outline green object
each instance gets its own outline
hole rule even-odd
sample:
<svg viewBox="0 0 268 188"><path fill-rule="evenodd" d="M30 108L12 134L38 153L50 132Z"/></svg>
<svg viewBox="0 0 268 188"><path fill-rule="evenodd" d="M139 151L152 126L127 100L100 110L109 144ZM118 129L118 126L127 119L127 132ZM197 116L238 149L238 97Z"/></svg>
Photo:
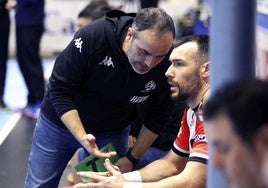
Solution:
<svg viewBox="0 0 268 188"><path fill-rule="evenodd" d="M99 172L103 172L107 171L104 165L105 159L106 158L99 158L95 156L91 155L90 156L86 158L82 161L79 163L74 167L77 172L82 171L88 171ZM102 148L100 150L103 152L115 151L115 150L112 144L110 143L108 144ZM119 157L120 156L116 155L108 159L110 160L112 164L116 163L118 161ZM83 182L88 182L89 180L89 178L80 177Z"/></svg>

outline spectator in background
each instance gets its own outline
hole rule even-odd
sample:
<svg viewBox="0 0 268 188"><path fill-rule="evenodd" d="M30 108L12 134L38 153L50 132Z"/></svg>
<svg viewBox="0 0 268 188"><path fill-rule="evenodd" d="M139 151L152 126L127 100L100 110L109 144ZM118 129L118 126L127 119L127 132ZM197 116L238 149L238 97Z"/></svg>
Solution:
<svg viewBox="0 0 268 188"><path fill-rule="evenodd" d="M268 188L268 112L267 108L268 104L268 82L259 80L240 80L229 83L222 88L218 89L213 96L208 101L204 109L205 128L209 143L213 146L212 156L211 161L214 167L223 170L232 188Z"/></svg>
<svg viewBox="0 0 268 188"><path fill-rule="evenodd" d="M19 111L24 115L31 118L37 118L39 114L41 101L42 101L44 93L44 79L43 72L42 63L40 55L40 44L42 35L44 31L44 25L45 11L44 13L45 0L17 0L15 19L16 23L16 49L19 66L28 90L27 103L25 107Z"/></svg>
<svg viewBox="0 0 268 188"><path fill-rule="evenodd" d="M94 20L104 17L105 13L113 9L120 9L120 7L113 7L108 4L105 0L93 0L78 14L77 25L77 29L79 29L84 26L90 23Z"/></svg>
<svg viewBox="0 0 268 188"><path fill-rule="evenodd" d="M10 31L10 22L9 11L7 6L8 0L0 0L0 110L8 110L8 108L5 103L4 99L4 95L6 76L7 67L8 53L9 33Z"/></svg>

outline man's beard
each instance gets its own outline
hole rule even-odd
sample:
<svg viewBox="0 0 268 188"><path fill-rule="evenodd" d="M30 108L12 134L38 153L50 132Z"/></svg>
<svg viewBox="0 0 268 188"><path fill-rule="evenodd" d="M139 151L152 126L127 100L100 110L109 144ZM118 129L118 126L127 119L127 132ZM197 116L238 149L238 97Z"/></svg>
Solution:
<svg viewBox="0 0 268 188"><path fill-rule="evenodd" d="M182 91L181 87L178 85L177 84L178 90L179 88L179 92L177 96L171 97L176 101L185 101L189 98L190 94L187 92L181 93L180 91Z"/></svg>
<svg viewBox="0 0 268 188"><path fill-rule="evenodd" d="M201 89L201 80L197 77L192 81L192 85L191 83L183 88L178 84L176 85L179 91L178 95L173 97L172 98L177 101L184 101L188 100L192 98L195 98L197 96Z"/></svg>

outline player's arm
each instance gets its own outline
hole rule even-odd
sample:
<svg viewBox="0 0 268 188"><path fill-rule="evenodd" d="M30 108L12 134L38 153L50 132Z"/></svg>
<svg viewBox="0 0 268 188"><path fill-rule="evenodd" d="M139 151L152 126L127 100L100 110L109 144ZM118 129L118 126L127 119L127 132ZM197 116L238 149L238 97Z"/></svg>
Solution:
<svg viewBox="0 0 268 188"><path fill-rule="evenodd" d="M182 157L178 155L171 150L170 151L166 156L153 162L138 171L139 172L141 176L141 180L144 182L153 181L158 181L164 178L171 176L176 175L183 171L188 159L187 157Z"/></svg>
<svg viewBox="0 0 268 188"><path fill-rule="evenodd" d="M183 171L179 174L165 178L157 182L147 183L143 183L143 184L142 188L148 188L152 187L157 188L162 188L166 187L173 188L171 187L178 188L205 188L206 186L206 168L207 168L206 164L194 161L188 161Z"/></svg>
<svg viewBox="0 0 268 188"><path fill-rule="evenodd" d="M130 188L136 184L143 188L152 188L150 187L159 188L163 188L167 187L172 188L172 187L177 188L181 187L184 188L200 188L205 187L206 183L206 164L198 161L194 161L188 160L189 158L178 155L171 150L164 158L155 161L145 167L141 170L124 174L124 178L129 181L125 184L124 188Z"/></svg>

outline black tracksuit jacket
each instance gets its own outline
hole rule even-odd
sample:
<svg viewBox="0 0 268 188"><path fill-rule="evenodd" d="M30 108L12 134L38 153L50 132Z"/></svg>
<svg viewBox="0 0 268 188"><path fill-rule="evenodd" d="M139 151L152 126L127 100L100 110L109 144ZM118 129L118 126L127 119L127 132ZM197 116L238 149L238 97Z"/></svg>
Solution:
<svg viewBox="0 0 268 188"><path fill-rule="evenodd" d="M69 44L59 55L56 59L55 63L42 104L41 111L50 121L62 127L66 127L59 118L66 112L73 109L77 109L86 132L97 135L102 133L121 129L126 127L135 119L137 103L147 102L146 116L144 124L150 130L158 134L164 127L169 115L171 108L170 92L167 80L164 74L170 64L167 57L158 65L146 74L137 74L132 68L125 54L122 50L121 41L123 32L132 24L135 14L131 13L127 14L121 11L113 11L106 13L105 18L95 21L79 30Z"/></svg>

